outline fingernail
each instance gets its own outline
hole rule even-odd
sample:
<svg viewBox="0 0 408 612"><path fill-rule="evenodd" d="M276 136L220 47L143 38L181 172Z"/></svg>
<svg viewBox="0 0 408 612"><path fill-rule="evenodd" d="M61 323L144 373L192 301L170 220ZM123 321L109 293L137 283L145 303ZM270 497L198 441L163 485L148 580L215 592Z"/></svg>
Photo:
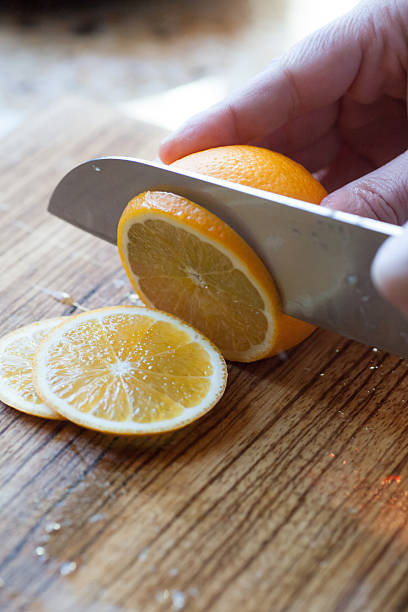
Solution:
<svg viewBox="0 0 408 612"><path fill-rule="evenodd" d="M172 137L170 134L164 138L161 142L159 148L159 155L160 159L163 163L167 164L169 163L168 152L168 146L172 139Z"/></svg>
<svg viewBox="0 0 408 612"><path fill-rule="evenodd" d="M333 192L325 197L320 204L323 206L333 210L348 211L348 206L345 200L346 199L336 192Z"/></svg>
<svg viewBox="0 0 408 612"><path fill-rule="evenodd" d="M162 145L166 144L171 138L171 135L170 134L168 135L162 139L161 144Z"/></svg>

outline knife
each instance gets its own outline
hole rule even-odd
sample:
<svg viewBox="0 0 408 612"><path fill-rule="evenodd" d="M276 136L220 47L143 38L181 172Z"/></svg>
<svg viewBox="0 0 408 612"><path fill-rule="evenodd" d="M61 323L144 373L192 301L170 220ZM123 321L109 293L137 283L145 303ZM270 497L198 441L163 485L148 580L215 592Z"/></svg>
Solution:
<svg viewBox="0 0 408 612"><path fill-rule="evenodd" d="M146 190L170 191L189 199L213 212L237 231L258 254L274 278L280 293L284 313L377 348L384 349L403 357L408 357L408 319L379 295L371 281L370 268L375 254L386 238L400 234L403 230L398 226L324 208L306 202L222 180L207 177L150 161L120 157L105 157L88 161L71 170L60 182L52 195L48 209L54 215L94 235L116 244L117 226L124 207L135 195Z"/></svg>

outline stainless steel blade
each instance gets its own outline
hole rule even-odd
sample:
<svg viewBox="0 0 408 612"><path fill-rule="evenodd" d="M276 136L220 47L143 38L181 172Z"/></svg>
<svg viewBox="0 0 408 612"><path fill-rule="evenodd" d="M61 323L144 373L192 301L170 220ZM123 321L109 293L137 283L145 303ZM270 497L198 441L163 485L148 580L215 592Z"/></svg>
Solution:
<svg viewBox="0 0 408 612"><path fill-rule="evenodd" d="M220 180L200 176L156 163L128 158L111 157L92 160L80 165L64 177L53 193L49 207L50 212L80 228L116 244L116 228L123 209L133 196L148 189L170 191L188 198L212 211L235 229L257 252L272 274L279 288L284 311L288 314L370 345L385 349L404 357L408 357L408 320L378 294L370 280L370 267L375 253L386 238L400 234L402 230L397 226L330 210L297 200Z"/></svg>

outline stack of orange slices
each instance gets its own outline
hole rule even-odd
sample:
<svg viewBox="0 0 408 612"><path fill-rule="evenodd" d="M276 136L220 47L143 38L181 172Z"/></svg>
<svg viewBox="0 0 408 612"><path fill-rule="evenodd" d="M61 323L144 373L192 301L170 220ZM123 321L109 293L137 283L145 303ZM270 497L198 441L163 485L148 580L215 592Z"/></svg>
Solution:
<svg viewBox="0 0 408 612"><path fill-rule="evenodd" d="M202 416L219 401L226 386L227 372L224 359L248 362L264 358L285 350L302 341L314 330L312 326L283 314L274 282L261 260L235 231L206 209L175 194L159 191L148 191L135 197L124 210L118 229L118 245L123 264L134 288L147 307L119 306L85 312L77 316L46 320L14 331L0 340L0 400L23 412L50 418L65 418L89 428L115 434L153 434L180 428ZM192 154L175 163L177 167L297 198L318 204L326 194L324 188L300 165L277 153L251 146L227 146Z"/></svg>

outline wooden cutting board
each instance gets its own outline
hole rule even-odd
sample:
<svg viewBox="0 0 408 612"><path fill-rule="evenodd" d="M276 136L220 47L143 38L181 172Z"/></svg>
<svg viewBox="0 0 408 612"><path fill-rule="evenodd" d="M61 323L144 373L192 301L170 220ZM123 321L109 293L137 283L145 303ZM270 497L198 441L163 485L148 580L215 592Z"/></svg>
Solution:
<svg viewBox="0 0 408 612"><path fill-rule="evenodd" d="M249 365L230 365L228 390L220 403L204 419L171 435L141 439L109 437L63 422L51 422L26 416L0 404L0 610L43 612L141 612L174 610L268 612L406 611L408 607L408 463L407 361L319 330L303 344L286 355ZM53 187L72 166L94 156L114 154L154 158L162 133L158 128L125 119L100 106L68 103L55 109L49 108L2 141L0 161L0 305L0 331L4 333L34 320L75 312L76 308L56 301L49 292L66 292L85 308L130 302L132 293L115 248L48 215L45 208Z"/></svg>

